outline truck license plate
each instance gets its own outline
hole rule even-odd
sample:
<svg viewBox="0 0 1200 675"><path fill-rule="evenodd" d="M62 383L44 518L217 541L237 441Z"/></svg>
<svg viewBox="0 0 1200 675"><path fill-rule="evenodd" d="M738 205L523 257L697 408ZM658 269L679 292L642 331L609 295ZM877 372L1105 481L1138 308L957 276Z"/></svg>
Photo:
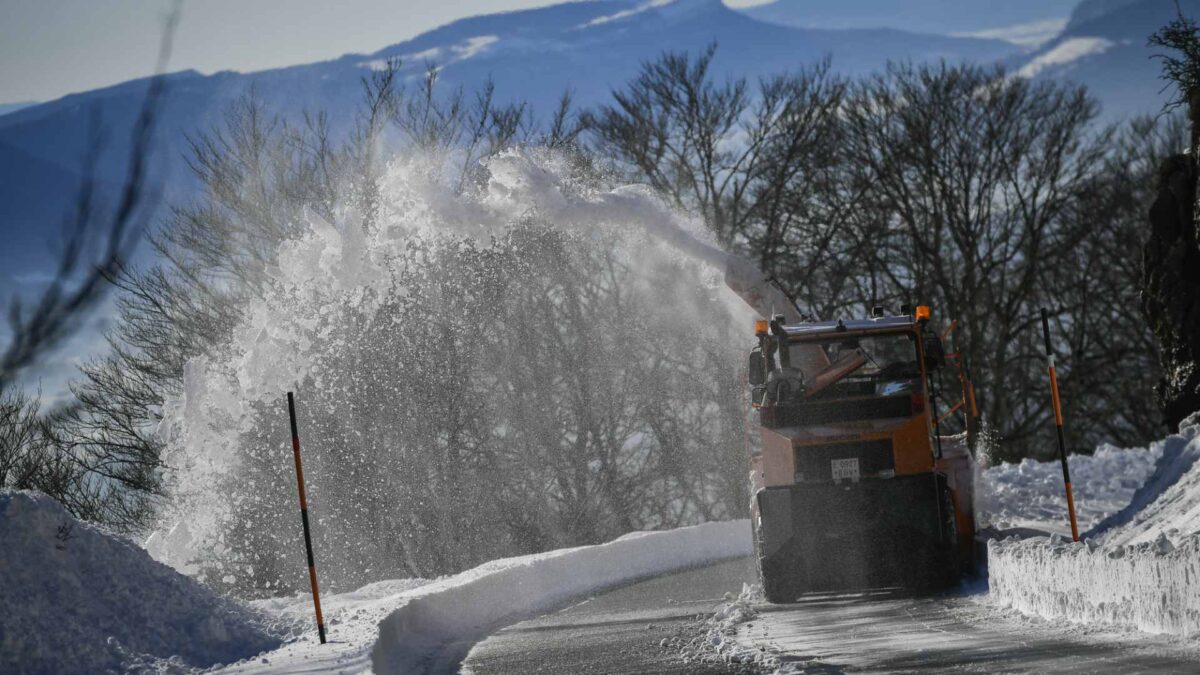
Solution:
<svg viewBox="0 0 1200 675"><path fill-rule="evenodd" d="M859 458L846 458L844 459L831 459L832 480L837 481L847 479L857 482L860 477Z"/></svg>

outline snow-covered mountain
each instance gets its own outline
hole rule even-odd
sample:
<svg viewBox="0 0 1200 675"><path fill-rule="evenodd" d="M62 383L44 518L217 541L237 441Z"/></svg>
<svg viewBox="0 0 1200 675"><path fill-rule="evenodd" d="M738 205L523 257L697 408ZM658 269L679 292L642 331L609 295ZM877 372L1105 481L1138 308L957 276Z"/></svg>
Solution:
<svg viewBox="0 0 1200 675"><path fill-rule="evenodd" d="M346 120L359 98L359 80L389 57L402 57L407 79L417 79L428 62L440 64L445 86L471 88L491 76L502 97L524 98L543 111L568 87L582 106L597 103L630 77L640 64L666 50L698 51L713 41L720 46L714 67L719 74L759 75L797 67L831 54L836 70L852 75L876 69L889 60L1006 61L1016 71L1028 76L1069 78L1088 85L1102 101L1110 117L1157 110L1164 96L1145 38L1175 14L1175 0L1020 0L992 4L979 0L916 0L907 3L873 0L781 0L741 12L726 8L720 0L597 0L463 19L370 54L352 54L328 61L246 74L225 71L206 76L190 70L170 75L170 97L164 111L156 172L169 197L187 194L190 179L184 165L185 135L218 123L225 106L253 86L264 101L287 117L305 110L326 110L333 121ZM0 255L0 266L12 276L46 265L47 224L57 224L72 196L94 117L109 131L97 166L102 180L117 180L125 163L126 134L147 82L136 80L0 114L0 216L10 243ZM1004 28L1058 16L1061 23L1069 15L1064 30L1034 51L1003 40L948 36L964 32L1004 36ZM1183 0L1184 10L1198 13L1200 0Z"/></svg>
<svg viewBox="0 0 1200 675"><path fill-rule="evenodd" d="M370 54L350 54L334 60L246 74L225 71L206 76L191 70L169 76L170 96L163 112L156 173L170 197L187 193L189 177L184 164L185 134L217 124L226 105L253 86L262 100L285 116L297 116L303 110L326 110L335 124L346 119L360 98L360 79L389 57L402 57L407 79L418 79L428 63L442 65L441 80L449 89L460 85L469 90L491 76L501 96L528 99L536 109L545 110L569 87L581 105L595 104L628 79L641 63L667 50L699 51L712 42L720 45L715 67L719 75L734 73L754 76L798 67L832 54L835 69L852 75L880 67L889 59L990 61L1012 54L1013 45L996 40L920 35L889 29L855 30L802 29L766 23L725 7L720 0L597 0L463 19ZM64 205L69 203L77 181L68 179L77 172L88 142L91 116L97 115L109 132L98 166L101 177L120 177L126 159L125 138L146 87L145 79L65 97L0 116L0 176L12 179L0 181L0 219L10 236L19 231L17 245L5 248L0 268L44 267L46 226L60 222Z"/></svg>
<svg viewBox="0 0 1200 675"><path fill-rule="evenodd" d="M1016 63L1018 73L1030 76L1064 79L1084 84L1103 103L1106 116L1113 119L1135 114L1157 113L1169 94L1163 91L1165 83L1159 79L1160 64L1151 56L1156 52L1147 45L1148 37L1178 15L1175 0L1085 0L1077 6L1064 30L1055 38ZM1179 0L1179 8L1188 16L1200 16L1200 0Z"/></svg>
<svg viewBox="0 0 1200 675"><path fill-rule="evenodd" d="M462 19L373 53L351 54L327 61L252 73L180 71L169 76L169 95L163 110L153 172L167 203L188 195L193 186L185 164L186 135L219 124L227 106L252 87L266 105L288 118L306 111L325 110L336 128L344 128L361 96L360 80L391 56L403 59L405 81L415 83L429 63L438 63L446 90L461 86L469 91L491 76L501 98L525 99L544 112L569 87L580 105L600 103L633 75L641 64L668 50L697 52L713 42L720 46L713 67L717 77L734 74L752 77L805 66L829 54L835 70L850 76L876 70L890 60L1005 62L1015 71L1035 77L1067 77L1088 85L1100 98L1110 116L1157 111L1163 99L1155 63L1147 58L1146 37L1174 15L1174 0L1015 0L1003 4L972 0L783 0L746 11L734 11L718 0L596 0ZM37 283L51 266L50 246L77 190L81 165L98 119L106 133L96 165L101 188L120 181L127 158L128 134L148 82L144 78L0 114L0 223L6 244L0 248L0 294L7 296ZM1046 20L1066 27L1036 50L1009 29ZM1199 14L1200 0L1183 0L1184 10Z"/></svg>
<svg viewBox="0 0 1200 675"><path fill-rule="evenodd" d="M906 31L939 34L978 34L1004 38L1020 43L1031 35L1042 35L1047 31L1056 32L1079 0L1009 0L1005 2L991 2L987 0L908 0L902 3L891 0L776 0L770 3L745 9L748 15L760 20L789 26L830 29L886 27Z"/></svg>

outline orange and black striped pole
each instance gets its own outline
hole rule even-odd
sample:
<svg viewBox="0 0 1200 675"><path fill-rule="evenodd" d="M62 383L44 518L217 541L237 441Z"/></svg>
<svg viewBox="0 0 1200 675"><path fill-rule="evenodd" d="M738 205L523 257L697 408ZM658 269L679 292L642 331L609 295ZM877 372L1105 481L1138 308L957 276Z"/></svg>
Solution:
<svg viewBox="0 0 1200 675"><path fill-rule="evenodd" d="M1079 541L1073 493L1065 446L1064 424L1059 394L1054 355L1051 346L1049 329L1048 312L1046 308L1041 308L1041 316L1053 407L1056 425L1058 446L1065 487L1069 517L1073 541Z"/></svg>
<svg viewBox="0 0 1200 675"><path fill-rule="evenodd" d="M292 438L292 443L299 496L310 582L313 598L320 643L326 644L325 628L321 610L313 550L311 539L303 472L300 453L300 449L293 393L288 391L287 398Z"/></svg>

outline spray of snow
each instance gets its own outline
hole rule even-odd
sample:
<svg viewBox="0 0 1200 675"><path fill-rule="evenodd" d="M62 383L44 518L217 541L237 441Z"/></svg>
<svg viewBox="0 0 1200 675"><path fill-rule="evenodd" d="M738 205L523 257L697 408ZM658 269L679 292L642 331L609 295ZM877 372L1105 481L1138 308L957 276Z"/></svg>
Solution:
<svg viewBox="0 0 1200 675"><path fill-rule="evenodd" d="M388 292L397 293L388 261L414 237L452 235L486 239L530 217L589 236L615 231L639 240L630 268L651 274L662 259L681 254L722 267L729 257L705 239L703 224L676 213L648 190L635 187L608 187L572 177L567 160L544 153L515 151L490 159L484 167L489 177L483 189L467 194L457 191L435 162L412 159L393 161L383 179L379 225L364 232L358 212L344 207L333 224L312 216L305 236L282 244L267 292L250 304L231 344L217 356L193 359L185 368L183 395L166 406L160 432L168 443L164 459L171 468L172 509L146 545L153 555L183 571L196 571L189 565L200 550L220 555L222 524L231 507L219 488L225 478L238 475L236 437L249 433L255 407L278 407L281 395L309 377L320 387L322 374L316 367L318 354L341 348L330 341L331 319L349 307L367 314ZM750 314L743 304L722 288L715 272L708 281L715 293L726 297L732 316L742 319Z"/></svg>

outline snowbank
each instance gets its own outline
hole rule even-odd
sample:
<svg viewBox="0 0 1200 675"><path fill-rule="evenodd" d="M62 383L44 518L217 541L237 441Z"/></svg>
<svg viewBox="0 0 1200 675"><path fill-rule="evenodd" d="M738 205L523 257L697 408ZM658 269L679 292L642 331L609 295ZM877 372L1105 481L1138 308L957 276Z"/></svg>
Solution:
<svg viewBox="0 0 1200 675"><path fill-rule="evenodd" d="M989 580L991 596L1001 603L1024 613L1049 619L1135 628L1147 632L1186 636L1200 634L1200 595L1195 584L1200 577L1200 538L1192 536L1177 547L1164 538L1155 543L1112 547L1077 544L1058 537L1000 541L989 543Z"/></svg>
<svg viewBox="0 0 1200 675"><path fill-rule="evenodd" d="M1180 432L1154 444L1149 450L1158 456L1154 471L1124 509L1110 516L1083 535L1084 542L1072 543L1057 536L1020 540L1015 537L988 543L990 597L995 603L1049 619L1130 627L1149 632L1185 636L1200 634L1200 597L1194 585L1200 574L1200 468L1195 464L1200 455L1200 427L1195 418L1182 424Z"/></svg>
<svg viewBox="0 0 1200 675"><path fill-rule="evenodd" d="M1172 538L1200 533L1200 467L1195 466L1200 456L1200 417L1184 422L1179 433L1155 444L1161 454L1153 473L1137 491L1125 508L1097 525L1089 535L1099 538L1107 547L1153 542L1164 536Z"/></svg>
<svg viewBox="0 0 1200 675"><path fill-rule="evenodd" d="M137 545L90 525L78 522L54 501L40 493L2 490L0 498L0 672L98 673L147 668L168 660L172 666L202 668L243 658L279 646L280 640L263 627L252 611L209 592L199 583L154 560Z"/></svg>
<svg viewBox="0 0 1200 675"><path fill-rule="evenodd" d="M1002 529L1025 527L1066 534L1070 532L1061 469L1059 461L1040 462L1027 458L1019 464L1006 463L985 469L981 477L979 513L986 524ZM1124 449L1106 445L1099 447L1092 456L1074 455L1069 458L1077 509L1077 517L1081 531L1085 531L1128 506L1137 490L1147 482L1162 454L1162 444L1157 444L1147 449Z"/></svg>
<svg viewBox="0 0 1200 675"><path fill-rule="evenodd" d="M404 604L391 613L379 626L379 637L370 655L376 673L412 673L449 671L457 665L472 643L501 625L551 610L566 602L601 589L676 570L751 553L750 525L743 520L708 524L668 531L632 533L608 543L495 561L414 591Z"/></svg>
<svg viewBox="0 0 1200 675"><path fill-rule="evenodd" d="M322 607L328 634L328 644L320 645L315 627L311 596L307 593L299 593L293 596L252 601L252 606L276 619L280 623L294 628L292 639L276 650L224 668L221 672L263 675L275 673L361 673L370 671L370 651L379 634L379 623L397 607L403 605L415 590L432 582L424 579L407 578L375 582L351 592L321 595Z"/></svg>
<svg viewBox="0 0 1200 675"><path fill-rule="evenodd" d="M750 525L744 520L706 524L669 531L633 533L607 543L493 561L459 574L433 581L403 580L379 582L355 591L321 598L329 629L329 644L319 645L312 623L311 604L307 596L259 601L255 605L286 623L305 625L307 632L277 650L230 666L227 671L246 674L334 672L421 673L454 672L474 642L500 627L551 610L599 590L667 572L747 555L751 552Z"/></svg>

